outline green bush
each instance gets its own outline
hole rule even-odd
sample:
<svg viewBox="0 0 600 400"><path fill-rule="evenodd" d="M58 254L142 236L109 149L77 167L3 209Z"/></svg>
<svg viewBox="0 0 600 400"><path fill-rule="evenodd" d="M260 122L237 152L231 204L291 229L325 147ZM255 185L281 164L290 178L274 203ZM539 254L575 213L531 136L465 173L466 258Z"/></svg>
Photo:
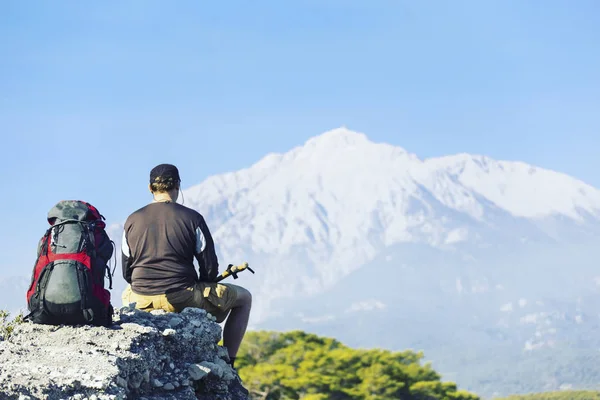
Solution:
<svg viewBox="0 0 600 400"><path fill-rule="evenodd" d="M19 324L23 322L23 314L19 313L15 318L9 320L10 313L4 310L0 310L0 340L7 340L13 332L15 327Z"/></svg>
<svg viewBox="0 0 600 400"><path fill-rule="evenodd" d="M296 399L309 400L386 400L393 399L416 400L479 400L479 396L458 390L454 383L440 381L440 375L433 370L429 364L422 365L423 354L410 351L394 352L376 349L369 350L349 348L334 339L321 337L300 331L282 333L261 331L247 333L236 361L236 366L245 386L256 399L271 400Z"/></svg>

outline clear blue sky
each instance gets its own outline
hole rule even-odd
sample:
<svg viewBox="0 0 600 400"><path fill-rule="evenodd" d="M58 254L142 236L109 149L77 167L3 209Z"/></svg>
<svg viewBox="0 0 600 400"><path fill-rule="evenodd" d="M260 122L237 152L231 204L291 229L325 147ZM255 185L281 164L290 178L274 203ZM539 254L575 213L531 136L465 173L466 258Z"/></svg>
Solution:
<svg viewBox="0 0 600 400"><path fill-rule="evenodd" d="M2 217L0 272L29 274L38 238L46 227L45 214L57 200L78 197L92 202L113 222L119 222L150 199L145 187L149 169L159 162L173 162L181 168L184 186L195 184L210 175L246 167L270 152L287 150L324 131L342 125L367 133L374 140L400 145L422 157L461 152L479 153L502 159L516 159L568 173L600 188L600 2L594 0L412 1L343 0L265 1L149 1L55 2L7 0L0 3L0 124L2 151L0 166L3 194L0 198Z"/></svg>

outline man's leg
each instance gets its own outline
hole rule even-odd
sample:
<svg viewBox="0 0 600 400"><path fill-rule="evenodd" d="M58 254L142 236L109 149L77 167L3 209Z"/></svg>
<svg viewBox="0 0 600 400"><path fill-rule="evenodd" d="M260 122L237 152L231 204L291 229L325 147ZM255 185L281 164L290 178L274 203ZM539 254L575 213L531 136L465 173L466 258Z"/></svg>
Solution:
<svg viewBox="0 0 600 400"><path fill-rule="evenodd" d="M236 299L227 319L223 332L223 345L227 348L230 360L233 366L237 354L247 328L252 304L252 297L250 292L246 289L239 286L235 287L237 294ZM225 319L223 318L217 322L221 322Z"/></svg>
<svg viewBox="0 0 600 400"><path fill-rule="evenodd" d="M226 283L210 283L200 282L194 287L193 294L193 299L184 307L196 307L204 309L208 312L215 316L217 322L221 323L227 319L223 331L223 345L227 348L229 357L233 366L234 361L246 331L248 323L252 302L252 297L250 292L246 289L237 285Z"/></svg>
<svg viewBox="0 0 600 400"><path fill-rule="evenodd" d="M130 285L127 285L126 289L122 292L122 302L124 307L128 306L132 303L136 304L135 308L145 311L150 311L154 309L153 305L153 301L156 296L146 296L137 294L133 292Z"/></svg>

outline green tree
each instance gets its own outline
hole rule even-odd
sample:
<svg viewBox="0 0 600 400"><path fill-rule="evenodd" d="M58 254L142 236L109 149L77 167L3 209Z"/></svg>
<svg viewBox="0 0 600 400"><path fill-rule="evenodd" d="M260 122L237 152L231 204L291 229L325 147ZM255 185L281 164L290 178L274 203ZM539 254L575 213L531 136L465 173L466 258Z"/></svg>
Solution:
<svg viewBox="0 0 600 400"><path fill-rule="evenodd" d="M458 391L454 383L442 383L439 375L428 364L422 365L423 354L410 351L392 352L378 349L364 350L351 349L336 340L298 331L280 333L279 332L248 332L236 360L239 373L254 398L266 400L298 399L307 400L386 400L390 399L449 400L477 400L477 396L466 392Z"/></svg>

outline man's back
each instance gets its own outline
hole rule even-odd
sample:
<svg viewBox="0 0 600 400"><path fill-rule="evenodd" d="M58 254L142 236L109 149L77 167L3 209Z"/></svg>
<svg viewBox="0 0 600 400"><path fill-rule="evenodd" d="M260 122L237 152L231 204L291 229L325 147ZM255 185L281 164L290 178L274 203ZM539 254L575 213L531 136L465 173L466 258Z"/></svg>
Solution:
<svg viewBox="0 0 600 400"><path fill-rule="evenodd" d="M189 307L201 308L214 315L219 323L228 318L223 330L223 343L226 347L232 367L247 327L253 298L248 290L237 285L215 282L218 274L218 263L213 240L203 217L197 212L176 203L179 195L181 180L177 167L171 164L159 164L151 170L148 188L152 194L154 202L136 211L127 219L123 236L123 276L129 284L122 294L123 305L135 303L136 308L149 311L160 309L170 312L180 312ZM199 265L199 282L193 264L194 255Z"/></svg>
<svg viewBox="0 0 600 400"><path fill-rule="evenodd" d="M163 294L193 286L199 278L193 263L195 255L199 253L200 275L201 280L208 280L216 275L218 266L213 242L203 217L196 211L174 202L154 202L132 213L125 223L123 243L123 272L126 279L131 284L132 290L138 293L148 295Z"/></svg>

